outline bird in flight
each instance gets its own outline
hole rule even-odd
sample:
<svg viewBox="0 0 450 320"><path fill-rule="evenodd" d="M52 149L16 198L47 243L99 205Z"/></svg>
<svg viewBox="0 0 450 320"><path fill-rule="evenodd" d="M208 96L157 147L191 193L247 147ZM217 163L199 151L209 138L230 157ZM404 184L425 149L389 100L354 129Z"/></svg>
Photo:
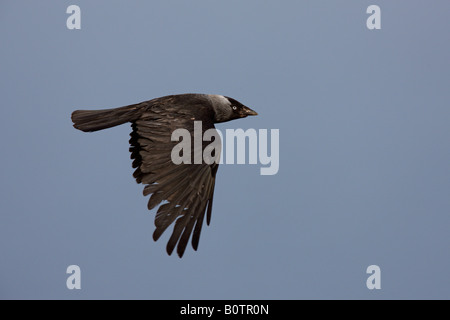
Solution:
<svg viewBox="0 0 450 320"><path fill-rule="evenodd" d="M156 242L167 228L174 222L173 231L166 248L169 256L177 246L177 254L182 258L192 233L192 247L197 251L204 217L206 212L206 224L210 224L216 175L219 165L217 161L210 163L206 161L175 164L172 158L173 149L178 142L172 140L172 133L178 129L187 130L194 141L194 121L201 121L201 134L210 129L216 130L214 124L258 114L234 99L221 95L199 94L181 94L166 96L135 104L118 108L99 110L78 110L73 112L71 117L75 128L85 132L97 131L131 122L130 147L132 166L135 170L133 175L137 182L145 185L143 192L144 196L151 195L148 204L148 210L158 207L155 219L155 230L152 237ZM208 146L208 142L202 141L202 151Z"/></svg>

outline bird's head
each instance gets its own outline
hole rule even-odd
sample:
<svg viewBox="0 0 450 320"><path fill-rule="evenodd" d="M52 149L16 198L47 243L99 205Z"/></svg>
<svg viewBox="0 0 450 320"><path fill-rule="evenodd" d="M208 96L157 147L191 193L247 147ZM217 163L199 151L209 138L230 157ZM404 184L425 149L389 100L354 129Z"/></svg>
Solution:
<svg viewBox="0 0 450 320"><path fill-rule="evenodd" d="M220 95L210 95L211 99L214 111L215 111L215 123L224 122L240 118L244 118L248 116L253 116L258 115L258 113L236 100L232 98Z"/></svg>

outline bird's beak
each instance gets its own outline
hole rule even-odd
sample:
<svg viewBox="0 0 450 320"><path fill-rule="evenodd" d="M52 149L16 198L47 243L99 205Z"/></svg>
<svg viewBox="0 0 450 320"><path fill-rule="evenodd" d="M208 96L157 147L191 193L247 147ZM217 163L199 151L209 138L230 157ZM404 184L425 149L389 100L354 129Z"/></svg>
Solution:
<svg viewBox="0 0 450 320"><path fill-rule="evenodd" d="M258 115L258 113L251 109L247 107L243 107L242 110L242 114L241 112L242 117L250 116L254 116Z"/></svg>

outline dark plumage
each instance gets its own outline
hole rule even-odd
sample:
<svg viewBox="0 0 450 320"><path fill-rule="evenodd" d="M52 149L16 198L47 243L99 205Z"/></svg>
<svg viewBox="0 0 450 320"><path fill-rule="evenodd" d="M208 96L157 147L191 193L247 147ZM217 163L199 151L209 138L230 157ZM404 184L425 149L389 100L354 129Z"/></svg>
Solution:
<svg viewBox="0 0 450 320"><path fill-rule="evenodd" d="M234 99L219 95L195 94L183 94L162 97L136 104L113 109L97 110L77 110L72 113L72 119L75 128L87 132L92 132L116 126L127 122L131 122L132 129L130 141L130 147L132 166L135 170L133 175L138 183L146 185L143 192L144 196L152 194L147 205L149 210L159 206L155 219L155 229L153 236L155 242L171 224L175 222L173 232L167 244L167 251L170 256L176 245L178 254L181 258L191 235L193 248L197 251L204 216L206 212L206 223L210 223L216 174L218 169L218 163L207 164L203 161L199 164L173 164L171 157L172 148L180 142L171 140L172 131L183 128L188 130L191 134L191 141L194 141L194 121L202 121L202 135L206 130L215 128L213 124L258 114ZM202 151L207 145L211 142L203 142Z"/></svg>

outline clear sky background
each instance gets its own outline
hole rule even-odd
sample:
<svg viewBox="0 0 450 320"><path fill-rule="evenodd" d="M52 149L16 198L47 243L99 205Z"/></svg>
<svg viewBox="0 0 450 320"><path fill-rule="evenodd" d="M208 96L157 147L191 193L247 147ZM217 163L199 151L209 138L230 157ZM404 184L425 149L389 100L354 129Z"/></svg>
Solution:
<svg viewBox="0 0 450 320"><path fill-rule="evenodd" d="M205 1L0 1L0 139L2 153L0 171L0 299L11 299L450 299L450 82L449 1ZM89 134L73 129L70 117L72 110L118 107L170 94L191 92L223 94L235 98L258 112L259 116L217 125L223 131L228 128L280 129L280 169L276 176L260 176L260 165L223 165L219 168L211 225L203 228L198 252L188 246L184 258L166 255L167 233L157 242L152 241L154 211L148 212L142 186L134 182L128 149L129 125ZM81 7L81 30L66 29L66 8L73 3ZM66 289L66 268L73 263L81 267L81 290ZM377 264L381 269L381 290L366 289L366 267ZM372 3L381 7L381 30L366 29L367 8Z"/></svg>

